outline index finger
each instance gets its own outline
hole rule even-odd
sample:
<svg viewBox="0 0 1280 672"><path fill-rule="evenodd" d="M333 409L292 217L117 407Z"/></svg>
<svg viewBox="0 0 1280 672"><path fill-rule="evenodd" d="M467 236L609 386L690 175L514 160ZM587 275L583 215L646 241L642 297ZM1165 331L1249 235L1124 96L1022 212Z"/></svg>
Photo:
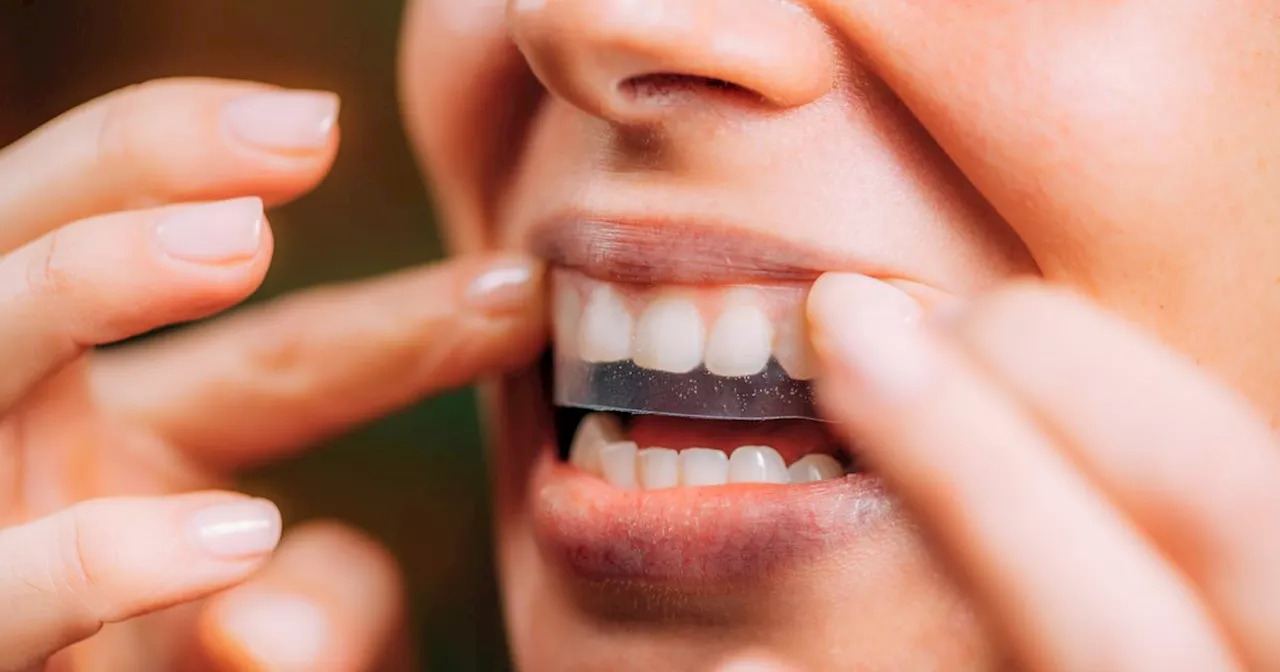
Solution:
<svg viewBox="0 0 1280 672"><path fill-rule="evenodd" d="M1146 669L1236 670L1236 663L1196 592L1131 523L1062 452L1057 440L1001 385L937 330L916 323L918 312L905 295L885 283L861 276L826 274L815 283L808 306L822 367L818 382L821 403L839 431L861 448L859 455L909 504L1029 670Z"/></svg>
<svg viewBox="0 0 1280 672"><path fill-rule="evenodd" d="M544 347L545 327L540 263L519 256L459 259L374 280L306 292L155 343L100 355L92 376L100 403L146 426L202 464L228 469L259 462L397 409L431 393L465 385L479 376L531 363Z"/></svg>
<svg viewBox="0 0 1280 672"><path fill-rule="evenodd" d="M315 186L327 172L336 154L338 99L334 94L282 90L256 83L198 79L157 80L110 93L64 114L8 147L0 148L0 251L11 249L72 221L122 210L154 207L177 202L218 200L257 194L270 204L287 200Z"/></svg>

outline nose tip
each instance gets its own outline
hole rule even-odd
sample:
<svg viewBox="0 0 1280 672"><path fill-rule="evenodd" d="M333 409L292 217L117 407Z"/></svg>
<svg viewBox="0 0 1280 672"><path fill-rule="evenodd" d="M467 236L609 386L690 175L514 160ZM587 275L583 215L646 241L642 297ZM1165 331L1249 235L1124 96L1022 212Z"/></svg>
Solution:
<svg viewBox="0 0 1280 672"><path fill-rule="evenodd" d="M785 0L508 0L508 20L512 35L537 76L555 94L591 114L620 123L642 123L670 113L685 103L705 104L722 99L726 90L749 94L767 105L780 108L797 108L824 96L832 88L837 68L834 49L826 32L816 20Z"/></svg>

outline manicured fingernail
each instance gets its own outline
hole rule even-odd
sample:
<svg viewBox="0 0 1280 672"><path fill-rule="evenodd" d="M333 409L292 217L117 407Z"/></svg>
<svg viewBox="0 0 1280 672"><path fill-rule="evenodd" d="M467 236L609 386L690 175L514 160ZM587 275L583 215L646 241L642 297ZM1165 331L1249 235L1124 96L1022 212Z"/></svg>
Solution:
<svg viewBox="0 0 1280 672"><path fill-rule="evenodd" d="M716 672L791 672L792 668L772 660L764 658L747 658L743 657L723 664L716 668Z"/></svg>
<svg viewBox="0 0 1280 672"><path fill-rule="evenodd" d="M814 346L855 378L852 382L869 394L888 400L908 395L920 386L932 370L928 345L920 328L921 308L906 293L884 282L862 275L829 273L819 278L812 289L808 302L808 313L814 333Z"/></svg>
<svg viewBox="0 0 1280 672"><path fill-rule="evenodd" d="M176 207L156 225L155 236L162 250L170 256L185 261L207 264L223 264L251 259L256 256L260 248L264 218L262 201L257 198L241 198L220 202Z"/></svg>
<svg viewBox="0 0 1280 672"><path fill-rule="evenodd" d="M340 99L336 94L316 91L271 91L252 94L233 100L222 110L227 129L242 141L270 150L279 151L313 150L324 147L328 142L339 115Z"/></svg>
<svg viewBox="0 0 1280 672"><path fill-rule="evenodd" d="M280 513L276 506L268 501L260 499L246 499L212 506L196 511L189 521L190 531L194 541L204 551L214 556L235 559L262 556L274 550L280 539L282 526Z"/></svg>
<svg viewBox="0 0 1280 672"><path fill-rule="evenodd" d="M316 605L297 597L280 594L246 594L229 598L220 615L220 625L235 644L251 660L267 669L312 669L322 661L326 644L332 634L329 622L324 612Z"/></svg>
<svg viewBox="0 0 1280 672"><path fill-rule="evenodd" d="M492 313L511 312L528 306L535 293L541 272L541 265L534 260L506 259L494 263L474 277L466 288L466 299L474 305Z"/></svg>

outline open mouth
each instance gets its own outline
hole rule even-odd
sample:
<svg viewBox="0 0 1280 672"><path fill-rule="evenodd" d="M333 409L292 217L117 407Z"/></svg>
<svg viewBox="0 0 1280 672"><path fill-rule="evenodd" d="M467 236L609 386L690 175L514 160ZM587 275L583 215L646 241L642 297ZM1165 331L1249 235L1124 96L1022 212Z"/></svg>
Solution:
<svg viewBox="0 0 1280 672"><path fill-rule="evenodd" d="M558 266L552 270L553 346L541 365L541 377L553 432L534 471L533 508L540 546L579 577L691 585L756 576L845 542L882 518L888 501L878 479L860 470L851 450L836 439L814 412L809 380L814 374L803 326L803 303L810 283L793 281L768 284L648 285L604 281Z"/></svg>
<svg viewBox="0 0 1280 672"><path fill-rule="evenodd" d="M555 269L551 277L553 309L552 397L560 410L556 413L558 458L618 489L650 491L678 487L709 487L745 483L786 485L842 478L849 470L847 454L815 419L809 382L813 371L802 320L806 285L643 288L599 281L565 269Z"/></svg>

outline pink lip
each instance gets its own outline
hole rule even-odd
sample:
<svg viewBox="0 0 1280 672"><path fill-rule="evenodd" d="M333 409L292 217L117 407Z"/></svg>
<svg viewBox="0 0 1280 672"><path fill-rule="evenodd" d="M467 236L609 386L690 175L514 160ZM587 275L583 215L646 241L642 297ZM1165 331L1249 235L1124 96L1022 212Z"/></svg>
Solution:
<svg viewBox="0 0 1280 672"><path fill-rule="evenodd" d="M774 234L742 228L680 219L634 220L578 216L555 219L532 230L523 246L554 265L569 268L606 281L636 284L696 284L705 285L813 281L825 271L836 270L886 277L902 277L886 265L842 255L820 247L796 243Z"/></svg>
<svg viewBox="0 0 1280 672"><path fill-rule="evenodd" d="M580 580L660 585L695 590L716 583L734 583L767 578L786 566L802 565L835 549L876 543L876 531L897 523L901 516L878 478L865 474L805 485L746 484L651 491L622 491L559 460L545 400L538 398L535 413L541 414L541 442L524 449L530 451L526 498L542 556ZM561 219L559 223L537 228L525 244L552 263L615 282L720 284L726 282L809 281L831 268L869 268L867 264L759 232L709 226L654 225L613 220ZM792 457L824 448L796 445ZM661 429L680 434L678 422Z"/></svg>

